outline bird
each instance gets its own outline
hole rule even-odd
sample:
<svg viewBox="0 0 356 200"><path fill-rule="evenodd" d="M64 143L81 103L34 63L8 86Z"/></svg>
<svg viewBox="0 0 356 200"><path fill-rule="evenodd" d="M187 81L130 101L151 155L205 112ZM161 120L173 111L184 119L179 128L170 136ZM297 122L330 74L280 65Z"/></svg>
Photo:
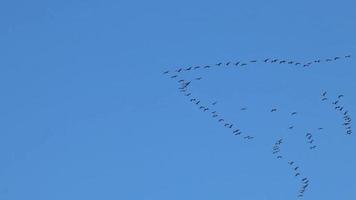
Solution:
<svg viewBox="0 0 356 200"><path fill-rule="evenodd" d="M224 119L220 119L217 121L221 122L225 120Z"/></svg>
<svg viewBox="0 0 356 200"><path fill-rule="evenodd" d="M270 112L273 112L278 111L276 110L278 109L274 108L270 110L272 111Z"/></svg>
<svg viewBox="0 0 356 200"><path fill-rule="evenodd" d="M291 115L296 115L298 113L296 112L292 112Z"/></svg>
<svg viewBox="0 0 356 200"><path fill-rule="evenodd" d="M279 155L278 157L277 155L277 159L281 159L283 157Z"/></svg>
<svg viewBox="0 0 356 200"><path fill-rule="evenodd" d="M199 101L197 101L196 104L197 105L201 102Z"/></svg>
<svg viewBox="0 0 356 200"><path fill-rule="evenodd" d="M346 55L345 58L350 58L352 56L350 55Z"/></svg>
<svg viewBox="0 0 356 200"><path fill-rule="evenodd" d="M322 94L322 96L326 96L327 92L328 91L324 91Z"/></svg>
<svg viewBox="0 0 356 200"><path fill-rule="evenodd" d="M226 127L230 125L229 123L225 123L224 126Z"/></svg>
<svg viewBox="0 0 356 200"><path fill-rule="evenodd" d="M268 58L263 61L266 62L270 59Z"/></svg>
<svg viewBox="0 0 356 200"><path fill-rule="evenodd" d="M336 100L336 101L332 103L335 105L340 101Z"/></svg>
<svg viewBox="0 0 356 200"><path fill-rule="evenodd" d="M217 103L217 101L216 101L212 103L212 105L216 105Z"/></svg>
<svg viewBox="0 0 356 200"><path fill-rule="evenodd" d="M204 111L204 112L208 110L209 110L209 108L205 108Z"/></svg>
<svg viewBox="0 0 356 200"><path fill-rule="evenodd" d="M295 176L299 176L300 174L301 173L296 173Z"/></svg>
<svg viewBox="0 0 356 200"><path fill-rule="evenodd" d="M192 94L190 93L189 93L184 96L190 96Z"/></svg>
<svg viewBox="0 0 356 200"><path fill-rule="evenodd" d="M335 57L334 60L340 59L340 57Z"/></svg>
<svg viewBox="0 0 356 200"><path fill-rule="evenodd" d="M338 97L339 99L345 96L343 95L339 95Z"/></svg>
<svg viewBox="0 0 356 200"><path fill-rule="evenodd" d="M302 181L306 181L307 179L308 178L303 178Z"/></svg>
<svg viewBox="0 0 356 200"><path fill-rule="evenodd" d="M289 61L288 64L293 64L295 62L293 61Z"/></svg>
<svg viewBox="0 0 356 200"><path fill-rule="evenodd" d="M196 100L197 99L194 98L190 99L191 102L196 101Z"/></svg>
<svg viewBox="0 0 356 200"><path fill-rule="evenodd" d="M322 101L328 100L327 99L327 98L323 98Z"/></svg>
<svg viewBox="0 0 356 200"><path fill-rule="evenodd" d="M283 60L279 62L281 64L286 62L287 61Z"/></svg>
<svg viewBox="0 0 356 200"><path fill-rule="evenodd" d="M196 69L200 68L200 66L196 66L196 67L193 68Z"/></svg>
<svg viewBox="0 0 356 200"><path fill-rule="evenodd" d="M279 59L275 59L270 62L272 63L279 61L277 60Z"/></svg>
<svg viewBox="0 0 356 200"><path fill-rule="evenodd" d="M243 66L248 65L246 63L242 63L241 66Z"/></svg>
<svg viewBox="0 0 356 200"><path fill-rule="evenodd" d="M204 106L200 106L199 109L201 109L206 108Z"/></svg>
<svg viewBox="0 0 356 200"><path fill-rule="evenodd" d="M319 130L323 130L323 128L321 127L319 128L317 129Z"/></svg>
<svg viewBox="0 0 356 200"><path fill-rule="evenodd" d="M169 69L168 71L163 72L163 74L168 74L169 73Z"/></svg>
<svg viewBox="0 0 356 200"><path fill-rule="evenodd" d="M182 70L182 68L181 68L177 70L175 71L177 72L181 72Z"/></svg>
<svg viewBox="0 0 356 200"><path fill-rule="evenodd" d="M315 149L316 147L316 145L312 146L311 145L310 149Z"/></svg>
<svg viewBox="0 0 356 200"><path fill-rule="evenodd" d="M326 59L325 61L329 62L333 60L330 59Z"/></svg>
<svg viewBox="0 0 356 200"><path fill-rule="evenodd" d="M172 75L174 76L171 76L171 78L175 78L179 76L176 75Z"/></svg>
<svg viewBox="0 0 356 200"><path fill-rule="evenodd" d="M295 126L290 126L289 129L293 129L294 127Z"/></svg>
<svg viewBox="0 0 356 200"><path fill-rule="evenodd" d="M257 62L257 60L252 60L249 62L253 63Z"/></svg>
<svg viewBox="0 0 356 200"><path fill-rule="evenodd" d="M240 135L242 133L238 131L239 132L234 132L234 135Z"/></svg>
<svg viewBox="0 0 356 200"><path fill-rule="evenodd" d="M217 111L214 111L210 113L215 114L216 114Z"/></svg>
<svg viewBox="0 0 356 200"><path fill-rule="evenodd" d="M294 64L297 65L295 66L300 65L302 64L298 62Z"/></svg>
<svg viewBox="0 0 356 200"><path fill-rule="evenodd" d="M210 68L212 66L206 65L208 66L204 66L204 68Z"/></svg>
<svg viewBox="0 0 356 200"><path fill-rule="evenodd" d="M290 161L289 163L288 161L288 164L293 165L294 163L294 161Z"/></svg>
<svg viewBox="0 0 356 200"><path fill-rule="evenodd" d="M188 71L192 69L192 67L188 67L187 69L186 67L186 71Z"/></svg>
<svg viewBox="0 0 356 200"><path fill-rule="evenodd" d="M295 167L294 169L296 172L299 168L300 167Z"/></svg>
<svg viewBox="0 0 356 200"><path fill-rule="evenodd" d="M227 66L232 62L227 62L226 65Z"/></svg>
<svg viewBox="0 0 356 200"><path fill-rule="evenodd" d="M235 133L236 133L240 131L241 130L237 129L232 132Z"/></svg>
<svg viewBox="0 0 356 200"><path fill-rule="evenodd" d="M235 64L236 66L240 64L240 62L236 62Z"/></svg>
<svg viewBox="0 0 356 200"><path fill-rule="evenodd" d="M218 66L222 65L221 61L220 63L215 64Z"/></svg>
<svg viewBox="0 0 356 200"><path fill-rule="evenodd" d="M219 115L215 114L212 116L214 118L218 116Z"/></svg>
<svg viewBox="0 0 356 200"><path fill-rule="evenodd" d="M310 140L308 143L312 144L314 141L315 140Z"/></svg>
<svg viewBox="0 0 356 200"><path fill-rule="evenodd" d="M240 109L243 111L248 110L246 109L248 108L244 107Z"/></svg>
<svg viewBox="0 0 356 200"><path fill-rule="evenodd" d="M200 77L196 78L196 80L201 80L202 78L203 77Z"/></svg>
<svg viewBox="0 0 356 200"><path fill-rule="evenodd" d="M233 127L233 124L232 124L228 127L231 128Z"/></svg>

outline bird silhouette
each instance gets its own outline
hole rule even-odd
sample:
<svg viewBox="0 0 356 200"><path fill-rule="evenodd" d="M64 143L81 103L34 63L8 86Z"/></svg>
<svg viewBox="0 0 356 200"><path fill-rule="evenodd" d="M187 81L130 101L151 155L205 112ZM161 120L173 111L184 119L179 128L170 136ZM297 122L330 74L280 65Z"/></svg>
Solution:
<svg viewBox="0 0 356 200"><path fill-rule="evenodd" d="M271 112L276 112L277 110L278 109L275 108L271 109Z"/></svg>

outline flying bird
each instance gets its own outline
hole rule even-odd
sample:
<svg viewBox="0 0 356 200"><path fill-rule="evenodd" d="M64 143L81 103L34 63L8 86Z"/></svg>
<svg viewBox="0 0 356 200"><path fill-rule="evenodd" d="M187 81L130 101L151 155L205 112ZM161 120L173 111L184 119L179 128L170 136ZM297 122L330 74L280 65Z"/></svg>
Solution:
<svg viewBox="0 0 356 200"><path fill-rule="evenodd" d="M343 95L339 95L338 97L339 99L345 96Z"/></svg>
<svg viewBox="0 0 356 200"><path fill-rule="evenodd" d="M163 74L168 74L169 73L169 69L168 71L163 72Z"/></svg>
<svg viewBox="0 0 356 200"><path fill-rule="evenodd" d="M278 109L275 108L271 109L271 112L276 112L277 110Z"/></svg>
<svg viewBox="0 0 356 200"><path fill-rule="evenodd" d="M217 103L217 101L216 101L212 103L212 105L216 105Z"/></svg>
<svg viewBox="0 0 356 200"><path fill-rule="evenodd" d="M296 115L298 113L296 112L292 112L291 115Z"/></svg>
<svg viewBox="0 0 356 200"><path fill-rule="evenodd" d="M240 109L244 111L248 109L246 107L242 107L244 108L242 108Z"/></svg>
<svg viewBox="0 0 356 200"><path fill-rule="evenodd" d="M223 64L221 62L216 64L217 66L221 66Z"/></svg>

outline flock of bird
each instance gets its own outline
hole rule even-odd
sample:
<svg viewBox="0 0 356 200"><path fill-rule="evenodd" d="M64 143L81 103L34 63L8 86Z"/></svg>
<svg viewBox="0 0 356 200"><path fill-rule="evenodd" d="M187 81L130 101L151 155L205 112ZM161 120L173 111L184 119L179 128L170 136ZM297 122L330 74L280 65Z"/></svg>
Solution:
<svg viewBox="0 0 356 200"><path fill-rule="evenodd" d="M255 137L243 131L241 127L223 117L223 115L215 109L215 105L219 103L215 101L208 103L203 103L203 100L194 95L190 89L190 87L194 81L198 81L202 80L202 77L198 77L190 80L183 78L183 72L193 71L201 69L207 69L225 67L244 67L256 63L260 63L285 64L294 66L309 67L315 64L319 64L325 62L329 62L351 58L351 55L337 56L332 58L322 59L318 59L308 62L302 62L271 58L267 58L260 60L251 60L247 62L237 61L220 62L213 65L181 67L174 70L163 71L163 74L168 76L169 78L177 80L179 84L178 88L181 93L188 98L189 102L199 109L198 110L207 114L221 126L230 131L232 135L241 137L246 140L253 140ZM352 135L351 121L352 121L348 111L341 103L342 98L344 98L344 95L340 94L337 99L331 102L331 104L337 112L343 116L343 124L347 135ZM292 170L295 177L300 179L301 185L297 197L302 198L308 186L310 181L307 177L303 176L299 166L292 160L288 160L287 163ZM281 147L285 139L281 138L275 142L271 153L279 160L286 160L285 156L281 152ZM317 147L315 143L313 135L311 132L306 132L305 138L310 150L315 150ZM329 99L325 90L321 95L321 102L329 102ZM278 112L278 108L270 108L270 113ZM292 116L296 116L298 112L294 111L289 114ZM241 107L240 111L246 111L248 107ZM290 130L294 129L294 125L291 125L287 128ZM317 131L321 131L324 129L320 126Z"/></svg>

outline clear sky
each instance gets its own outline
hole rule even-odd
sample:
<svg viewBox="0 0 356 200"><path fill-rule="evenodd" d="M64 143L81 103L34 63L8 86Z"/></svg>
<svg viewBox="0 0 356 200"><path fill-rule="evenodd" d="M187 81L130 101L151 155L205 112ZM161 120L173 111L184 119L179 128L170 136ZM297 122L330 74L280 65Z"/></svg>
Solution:
<svg viewBox="0 0 356 200"><path fill-rule="evenodd" d="M345 95L340 101L351 117L356 114L355 69L356 47L356 2L352 0L301 0L297 1L275 0L166 1L160 0L145 1L89 0L68 1L22 0L2 0L0 7L0 200L75 200L79 199L134 200L237 200L277 200L296 199L301 185L299 178L308 177L309 183L303 199L344 200L356 199L356 135L346 136L342 114L335 111L331 102L341 94ZM203 78L188 86L193 94L246 133L256 137L250 141L233 135L206 112L201 111L177 90L178 83L161 72L181 67L214 65L219 62L238 61L250 61L255 59L259 61L246 66L183 72L186 79ZM285 64L263 64L262 59L275 58L304 62L351 54L351 58L316 64L306 68ZM280 146L283 159L277 159L272 153L273 144L281 137L285 140ZM311 151L304 135L311 131L317 148ZM301 176L297 178L287 162L293 160L300 168ZM321 102L322 91L327 91L328 101ZM277 112L270 113L271 108L278 108ZM219 102L212 107L214 101Z"/></svg>

